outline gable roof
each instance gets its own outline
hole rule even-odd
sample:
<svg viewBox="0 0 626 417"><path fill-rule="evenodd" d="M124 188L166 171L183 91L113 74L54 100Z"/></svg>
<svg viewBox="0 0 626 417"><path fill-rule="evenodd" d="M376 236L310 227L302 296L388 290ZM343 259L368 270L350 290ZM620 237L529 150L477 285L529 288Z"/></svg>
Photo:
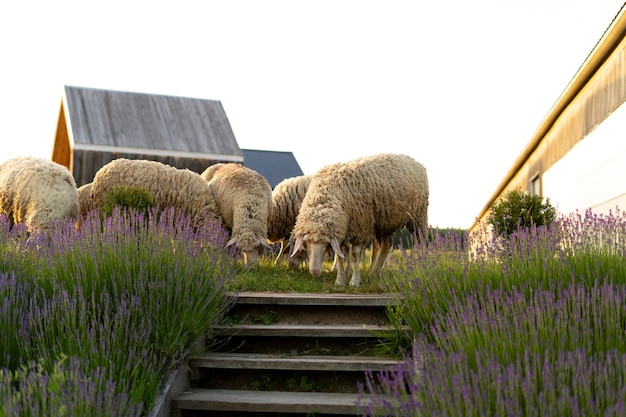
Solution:
<svg viewBox="0 0 626 417"><path fill-rule="evenodd" d="M256 171L265 177L273 189L279 183L287 178L303 175L303 172L295 158L292 152L269 151L243 149L245 166Z"/></svg>
<svg viewBox="0 0 626 417"><path fill-rule="evenodd" d="M132 154L148 154L160 156L212 159L236 162L243 162L243 153L239 147L228 119L220 101L170 96L65 86L62 104L71 148L75 150L113 152Z"/></svg>

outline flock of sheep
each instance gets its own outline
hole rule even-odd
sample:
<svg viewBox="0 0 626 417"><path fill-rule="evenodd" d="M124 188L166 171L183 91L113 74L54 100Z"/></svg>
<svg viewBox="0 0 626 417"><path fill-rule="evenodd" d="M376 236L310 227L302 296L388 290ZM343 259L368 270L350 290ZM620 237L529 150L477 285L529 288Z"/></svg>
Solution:
<svg viewBox="0 0 626 417"><path fill-rule="evenodd" d="M426 236L429 190L426 169L409 156L398 154L377 154L323 167L315 174L289 178L272 188L264 177L255 171L236 163L223 163L212 165L200 174L187 169L178 169L156 161L116 159L99 169L92 182L77 188L72 175L65 167L43 158L17 157L0 164L0 214L5 214L11 223L24 223L32 233L47 229L55 222L73 218L78 220L92 210L102 207L106 193L113 188L126 187L141 188L150 194L155 205L161 208L174 207L184 212L195 226L217 217L231 234L227 246L236 245L242 255L242 264L247 267L256 266L261 249L274 243L281 243L280 257L285 256L294 268L306 262L313 277L320 275L325 254L330 250L334 256L337 270L336 285L344 285L347 275L351 274L350 286L360 286L360 265L366 245L372 244L372 273L379 273L383 267L390 251L394 234L405 226L420 236Z"/></svg>

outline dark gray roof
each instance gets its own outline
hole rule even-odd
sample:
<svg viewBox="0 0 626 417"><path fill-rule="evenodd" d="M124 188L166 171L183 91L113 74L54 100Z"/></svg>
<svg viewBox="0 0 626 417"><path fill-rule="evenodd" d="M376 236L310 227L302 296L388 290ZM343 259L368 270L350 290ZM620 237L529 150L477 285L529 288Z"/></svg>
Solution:
<svg viewBox="0 0 626 417"><path fill-rule="evenodd" d="M149 153L153 155L215 159L238 162L243 161L243 152L239 147L228 119L220 101L180 97L65 86L65 94L64 101L68 115L70 136L74 150L87 150L144 154Z"/></svg>
<svg viewBox="0 0 626 417"><path fill-rule="evenodd" d="M303 172L295 158L292 152L267 151L243 149L244 157L244 166L252 169L264 176L273 188L282 181L287 178L303 175Z"/></svg>

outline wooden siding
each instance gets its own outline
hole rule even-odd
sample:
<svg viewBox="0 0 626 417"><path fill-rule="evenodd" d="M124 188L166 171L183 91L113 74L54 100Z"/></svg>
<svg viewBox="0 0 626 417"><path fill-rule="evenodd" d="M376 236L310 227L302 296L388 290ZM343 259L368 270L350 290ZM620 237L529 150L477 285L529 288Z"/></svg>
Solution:
<svg viewBox="0 0 626 417"><path fill-rule="evenodd" d="M486 221L490 206L507 191L517 189L528 191L532 177L546 171L568 153L578 142L582 140L607 117L626 101L626 40L624 36L626 29L626 16L623 9L618 15L596 47L540 126L537 132L492 196L479 215L471 230L475 230Z"/></svg>
<svg viewBox="0 0 626 417"><path fill-rule="evenodd" d="M61 103L55 138L52 155L52 160L66 167L67 169L71 170L71 152L69 135L65 118L65 111L63 103Z"/></svg>
<svg viewBox="0 0 626 417"><path fill-rule="evenodd" d="M100 146L112 148L133 149L144 149L147 155L153 150L227 156L234 160L243 161L243 153L239 147L222 105L220 101L95 89L65 86L65 103L68 108L69 122L68 127L71 131L73 142L72 146L77 149L89 149Z"/></svg>
<svg viewBox="0 0 626 417"><path fill-rule="evenodd" d="M77 186L92 182L97 171L103 166L109 162L117 158L138 159L146 159L161 162L175 167L181 169L189 169L196 172L201 173L211 165L220 162L229 162L217 159L213 160L198 158L190 158L159 156L148 154L141 155L116 152L99 152L75 150L74 153L72 173L76 182Z"/></svg>

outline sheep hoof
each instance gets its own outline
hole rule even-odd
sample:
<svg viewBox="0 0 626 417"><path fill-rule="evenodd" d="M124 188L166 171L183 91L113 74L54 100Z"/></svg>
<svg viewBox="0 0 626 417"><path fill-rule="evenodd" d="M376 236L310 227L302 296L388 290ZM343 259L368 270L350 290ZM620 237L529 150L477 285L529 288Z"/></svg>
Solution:
<svg viewBox="0 0 626 417"><path fill-rule="evenodd" d="M356 280L357 279L351 279L350 283L348 284L352 287L358 287L360 284L360 279Z"/></svg>

